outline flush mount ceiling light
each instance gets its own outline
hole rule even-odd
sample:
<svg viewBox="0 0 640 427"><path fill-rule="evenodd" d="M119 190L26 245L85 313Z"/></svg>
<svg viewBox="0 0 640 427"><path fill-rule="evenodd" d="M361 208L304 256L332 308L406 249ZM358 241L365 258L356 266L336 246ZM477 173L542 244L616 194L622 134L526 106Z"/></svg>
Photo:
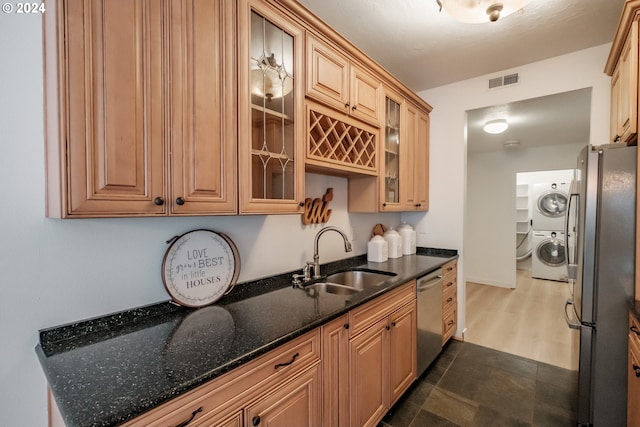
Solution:
<svg viewBox="0 0 640 427"><path fill-rule="evenodd" d="M497 119L493 120L487 121L483 127L483 129L486 133L495 134L499 134L505 131L509 126L506 119Z"/></svg>
<svg viewBox="0 0 640 427"><path fill-rule="evenodd" d="M466 23L474 23L495 22L501 17L505 17L513 13L522 9L530 0L436 0L441 10L443 9L451 16L458 21Z"/></svg>

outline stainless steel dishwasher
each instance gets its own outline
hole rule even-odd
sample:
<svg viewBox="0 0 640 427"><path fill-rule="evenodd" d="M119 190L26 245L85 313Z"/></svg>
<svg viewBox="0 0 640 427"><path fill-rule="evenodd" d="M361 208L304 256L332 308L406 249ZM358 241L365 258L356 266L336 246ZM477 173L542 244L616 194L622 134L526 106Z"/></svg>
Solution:
<svg viewBox="0 0 640 427"><path fill-rule="evenodd" d="M441 267L432 272L417 279L417 359L418 377L422 374L438 355L442 348L442 280L443 276Z"/></svg>

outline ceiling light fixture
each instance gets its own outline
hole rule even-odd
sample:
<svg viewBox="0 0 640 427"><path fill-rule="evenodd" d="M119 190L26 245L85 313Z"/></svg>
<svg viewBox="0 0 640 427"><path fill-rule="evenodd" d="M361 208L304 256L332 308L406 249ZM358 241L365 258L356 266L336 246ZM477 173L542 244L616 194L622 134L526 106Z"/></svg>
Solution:
<svg viewBox="0 0 640 427"><path fill-rule="evenodd" d="M495 22L501 17L505 17L522 9L531 0L436 0L441 12L442 8L451 16L458 21L466 23L474 23Z"/></svg>
<svg viewBox="0 0 640 427"><path fill-rule="evenodd" d="M483 127L483 129L486 133L495 134L499 134L505 131L509 127L508 123L506 119L496 119L494 120L487 121Z"/></svg>

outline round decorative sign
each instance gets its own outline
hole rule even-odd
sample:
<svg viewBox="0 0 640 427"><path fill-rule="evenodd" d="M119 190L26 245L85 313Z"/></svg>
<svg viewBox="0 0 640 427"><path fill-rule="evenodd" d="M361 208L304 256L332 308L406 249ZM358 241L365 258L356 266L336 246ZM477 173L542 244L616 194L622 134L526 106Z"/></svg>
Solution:
<svg viewBox="0 0 640 427"><path fill-rule="evenodd" d="M239 273L239 254L233 242L225 234L203 229L188 232L175 238L165 253L162 266L162 275L164 286L175 302L182 305L192 307L201 307L213 303L230 291L235 284Z"/></svg>

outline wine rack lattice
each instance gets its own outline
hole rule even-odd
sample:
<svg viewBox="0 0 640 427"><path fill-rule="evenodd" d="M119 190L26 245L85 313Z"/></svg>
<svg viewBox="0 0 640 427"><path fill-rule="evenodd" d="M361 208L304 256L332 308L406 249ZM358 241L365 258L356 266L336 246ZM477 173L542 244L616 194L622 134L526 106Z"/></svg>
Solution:
<svg viewBox="0 0 640 427"><path fill-rule="evenodd" d="M377 171L376 154L376 135L372 133L310 109L309 114L309 135L307 147L307 157L341 163L347 166L353 166L371 171Z"/></svg>

